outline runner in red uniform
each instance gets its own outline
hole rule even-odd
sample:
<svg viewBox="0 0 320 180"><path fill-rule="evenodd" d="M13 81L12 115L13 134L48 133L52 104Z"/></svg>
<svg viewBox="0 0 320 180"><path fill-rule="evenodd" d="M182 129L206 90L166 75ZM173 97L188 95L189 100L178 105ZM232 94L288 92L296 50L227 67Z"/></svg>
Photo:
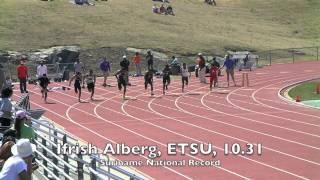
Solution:
<svg viewBox="0 0 320 180"><path fill-rule="evenodd" d="M211 65L210 74L210 90L212 90L212 85L215 87L217 87L218 79L218 74L219 68L214 64Z"/></svg>

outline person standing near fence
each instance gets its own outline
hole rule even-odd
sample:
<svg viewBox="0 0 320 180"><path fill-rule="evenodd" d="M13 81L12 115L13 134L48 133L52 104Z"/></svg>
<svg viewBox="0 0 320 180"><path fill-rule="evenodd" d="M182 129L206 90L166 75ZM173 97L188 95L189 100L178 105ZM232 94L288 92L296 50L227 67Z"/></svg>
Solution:
<svg viewBox="0 0 320 180"><path fill-rule="evenodd" d="M148 49L146 58L147 64L148 71L149 70L153 70L153 56L150 49L149 51Z"/></svg>
<svg viewBox="0 0 320 180"><path fill-rule="evenodd" d="M135 64L136 68L136 76L142 76L141 69L141 57L139 53L140 52L136 52L132 59L134 64Z"/></svg>
<svg viewBox="0 0 320 180"><path fill-rule="evenodd" d="M48 66L44 65L44 61L42 59L40 62L40 65L37 66L37 77L40 78L45 74L47 75L48 74L47 71L47 67Z"/></svg>
<svg viewBox="0 0 320 180"><path fill-rule="evenodd" d="M229 77L230 75L233 81L235 87L236 86L237 86L235 81L234 74L235 62L231 59L230 55L226 55L226 59L222 68L225 67L226 67L227 79L227 83L229 88Z"/></svg>
<svg viewBox="0 0 320 180"><path fill-rule="evenodd" d="M23 93L28 93L27 88L27 84L26 86L28 74L28 69L26 65L25 67L25 59L24 59L20 61L20 65L17 67L17 71L18 77L20 84L20 92Z"/></svg>
<svg viewBox="0 0 320 180"><path fill-rule="evenodd" d="M199 68L199 77L200 83L206 83L206 79L205 74L206 76L206 71L205 60L201 53L199 53L198 56L198 60L197 60Z"/></svg>
<svg viewBox="0 0 320 180"><path fill-rule="evenodd" d="M103 82L103 86L105 87L107 86L106 81L107 81L107 77L108 77L111 70L110 63L105 56L100 64L100 69L102 72L104 78Z"/></svg>

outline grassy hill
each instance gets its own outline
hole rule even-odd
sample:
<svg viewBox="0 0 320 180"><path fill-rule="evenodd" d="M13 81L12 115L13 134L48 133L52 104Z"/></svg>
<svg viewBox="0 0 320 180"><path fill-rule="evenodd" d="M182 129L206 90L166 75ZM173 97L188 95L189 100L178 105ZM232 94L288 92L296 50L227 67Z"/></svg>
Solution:
<svg viewBox="0 0 320 180"><path fill-rule="evenodd" d="M150 0L110 0L106 2L96 2L96 6L77 6L72 4L67 0L55 0L51 2L45 2L38 0L0 0L0 50L27 50L47 47L55 45L68 45L77 44L84 48L111 47L131 47L156 49L166 52L173 52L182 54L200 52L220 53L228 49L237 49L260 50L320 45L320 0L216 0L219 6L215 7L204 4L202 0L170 0L177 16L169 16L153 14L150 9L154 3Z"/></svg>

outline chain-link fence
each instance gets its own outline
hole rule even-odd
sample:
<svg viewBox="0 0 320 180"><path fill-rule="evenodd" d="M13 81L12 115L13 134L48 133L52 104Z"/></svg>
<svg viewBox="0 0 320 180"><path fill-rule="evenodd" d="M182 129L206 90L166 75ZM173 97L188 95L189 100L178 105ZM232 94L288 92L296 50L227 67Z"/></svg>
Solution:
<svg viewBox="0 0 320 180"><path fill-rule="evenodd" d="M306 48L301 48L279 49L264 51L253 53L255 58L251 59L255 66L260 67L266 65L270 65L280 63L293 63L303 61L319 60L319 47L304 47ZM66 76L69 77L69 72L74 73L74 63L56 63L54 64L46 64L48 68L48 76L52 79L60 79ZM136 71L136 67L132 60L134 53L124 52L119 52L114 55L115 56L107 57L111 64L111 69L112 73L116 72L120 67L120 62L124 53L130 62L129 70L131 75L134 75ZM20 61L0 61L4 77L8 77L13 80L17 80L17 75L16 68ZM98 75L102 74L99 68L100 61L102 60L97 58L91 57L91 58L84 56L80 55L80 59L83 63L87 73L91 69ZM170 57L160 57L154 56L154 66L153 66L156 71L162 71L166 64L170 64L174 60ZM197 55L191 55L189 56L174 56L179 60L179 64L186 63L189 68L189 70L193 70L196 63ZM38 64L33 61L29 61L25 64L29 67L29 76L31 79L36 78L36 69ZM222 65L224 61L223 56L203 55L208 64L212 62L212 58L216 57L217 61ZM141 68L143 72L147 70L147 63L145 55L141 55ZM241 62L241 58L237 59Z"/></svg>
<svg viewBox="0 0 320 180"><path fill-rule="evenodd" d="M258 57L259 55L258 64L259 66L275 64L280 63L293 63L303 61L308 61L319 60L319 47L305 47L303 48L298 48L282 49L278 49L260 52L257 53Z"/></svg>

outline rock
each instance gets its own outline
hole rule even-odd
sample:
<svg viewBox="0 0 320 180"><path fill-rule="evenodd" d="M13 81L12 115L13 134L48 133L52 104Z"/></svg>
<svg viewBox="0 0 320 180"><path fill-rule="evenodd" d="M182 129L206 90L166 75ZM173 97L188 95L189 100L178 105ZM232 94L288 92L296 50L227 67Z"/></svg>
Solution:
<svg viewBox="0 0 320 180"><path fill-rule="evenodd" d="M3 63L9 60L17 65L21 59L25 57L30 61L37 62L43 60L45 60L47 64L53 64L57 62L64 63L73 63L76 58L79 58L80 51L80 47L76 46L55 46L57 47L53 47L46 49L41 49L26 53L18 52L14 51L0 52L0 62Z"/></svg>
<svg viewBox="0 0 320 180"><path fill-rule="evenodd" d="M155 59L159 59L165 61L169 59L169 58L166 54L158 52L151 50L152 53ZM147 51L150 49L141 49L131 48L127 48L126 51L131 52L133 53L138 52L142 55L147 55Z"/></svg>
<svg viewBox="0 0 320 180"><path fill-rule="evenodd" d="M53 64L57 62L62 63L73 63L75 59L76 59L79 57L80 51L80 47L76 46L55 46L57 47L52 47L48 49L40 49L35 52L31 52L28 57L30 60L35 61L45 60L47 64Z"/></svg>

